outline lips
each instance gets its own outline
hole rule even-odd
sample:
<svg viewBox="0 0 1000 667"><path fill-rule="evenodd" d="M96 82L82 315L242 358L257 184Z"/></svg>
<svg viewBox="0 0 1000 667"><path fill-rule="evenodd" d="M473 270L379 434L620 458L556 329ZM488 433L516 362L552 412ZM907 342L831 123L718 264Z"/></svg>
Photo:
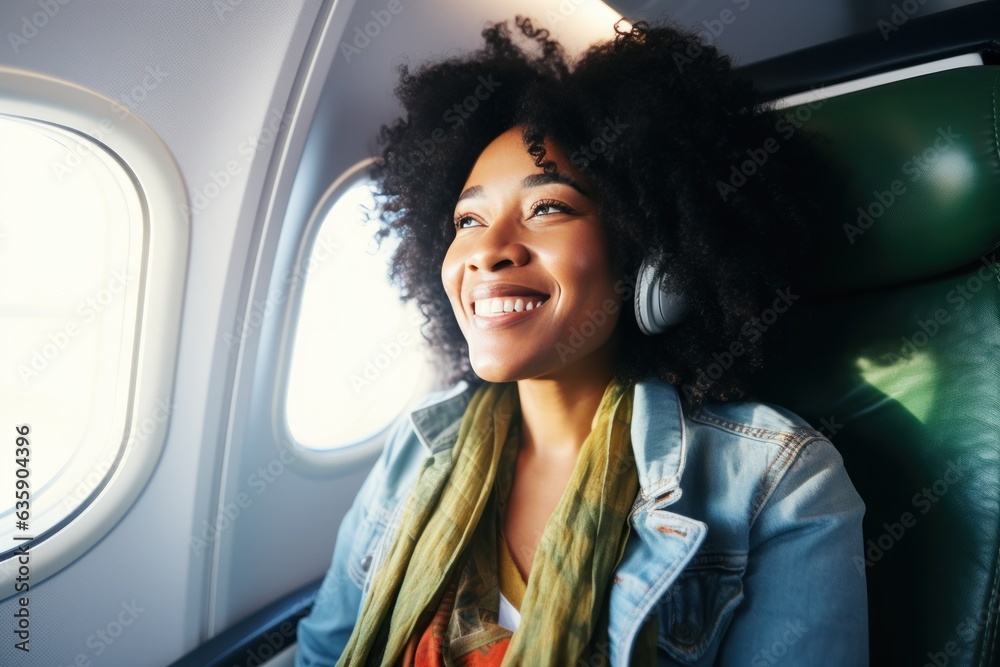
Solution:
<svg viewBox="0 0 1000 667"><path fill-rule="evenodd" d="M550 295L534 288L523 285L508 283L480 283L471 292L471 310L477 318L495 319L502 318L497 322L509 319L521 319L517 314L527 313L543 306L548 300Z"/></svg>
<svg viewBox="0 0 1000 667"><path fill-rule="evenodd" d="M500 312L518 312L522 309L526 309L529 303L534 307L542 304L550 297L547 293L533 287L513 283L487 282L475 286L469 296L469 306L473 313L484 315ZM522 308L516 308L518 300L521 300Z"/></svg>
<svg viewBox="0 0 1000 667"><path fill-rule="evenodd" d="M472 289L470 295L471 299L476 300L490 298L512 296L548 296L548 294L538 289L529 286L513 283L491 282L481 282Z"/></svg>

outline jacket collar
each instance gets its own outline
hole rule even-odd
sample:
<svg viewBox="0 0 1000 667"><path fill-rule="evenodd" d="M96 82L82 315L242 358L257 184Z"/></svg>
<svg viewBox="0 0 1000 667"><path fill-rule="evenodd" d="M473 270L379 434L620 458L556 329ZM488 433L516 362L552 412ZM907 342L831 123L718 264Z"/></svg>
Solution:
<svg viewBox="0 0 1000 667"><path fill-rule="evenodd" d="M637 382L634 392L630 435L639 478L641 499L646 503L664 500L675 501L679 498L679 483L685 461L686 437L682 405L677 390L671 384L658 380ZM418 438L431 455L454 446L458 433L458 426L477 386L462 381L411 412L410 418Z"/></svg>
<svg viewBox="0 0 1000 667"><path fill-rule="evenodd" d="M630 517L635 539L630 538L615 573L615 582L609 593L608 657L610 666L617 667L629 664L635 638L654 607L700 547L706 536L707 525L700 521L664 510L679 499L681 492L679 484L684 465L687 445L683 411L679 395L673 385L657 380L636 383L630 433L640 485L640 493ZM432 398L411 413L411 420L418 438L432 455L452 447L457 439L462 416L476 388L462 382L447 391Z"/></svg>

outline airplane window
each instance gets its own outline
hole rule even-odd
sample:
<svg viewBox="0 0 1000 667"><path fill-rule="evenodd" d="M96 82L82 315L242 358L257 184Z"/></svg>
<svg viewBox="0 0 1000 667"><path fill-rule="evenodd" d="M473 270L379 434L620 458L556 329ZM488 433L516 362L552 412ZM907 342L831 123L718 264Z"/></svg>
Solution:
<svg viewBox="0 0 1000 667"><path fill-rule="evenodd" d="M15 504L14 492L0 501L0 532L4 553L20 544L16 536L30 535L40 540L81 510L104 487L125 447L142 277L145 232L143 204L130 173L101 144L57 125L0 114L0 341L0 369L0 406L26 439L17 473L31 502Z"/></svg>
<svg viewBox="0 0 1000 667"><path fill-rule="evenodd" d="M397 242L388 237L379 246L373 238L379 222L368 215L376 202L369 181L355 180L334 197L321 221L302 271L305 275L292 349L285 403L287 426L295 441L308 449L328 451L363 442L383 431L418 394L424 392L432 375L427 360L427 350L418 326L423 319L414 306L402 304L397 291L387 280L388 263Z"/></svg>

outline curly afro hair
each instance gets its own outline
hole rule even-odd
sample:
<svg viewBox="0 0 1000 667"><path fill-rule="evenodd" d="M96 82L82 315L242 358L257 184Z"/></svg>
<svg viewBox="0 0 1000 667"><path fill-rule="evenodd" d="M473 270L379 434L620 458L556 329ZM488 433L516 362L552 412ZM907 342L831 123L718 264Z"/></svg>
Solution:
<svg viewBox="0 0 1000 667"><path fill-rule="evenodd" d="M452 219L456 200L478 156L492 140L510 128L521 127L524 146L540 170L553 171L556 165L545 157L544 144L553 140L597 186L598 213L610 232L612 265L633 273L647 256L686 294L689 308L686 318L660 335L642 335L630 307L624 307L618 325L618 379L629 382L656 376L680 388L690 404L748 399L752 393L750 382L769 358L775 312L800 296L802 272L815 255L816 230L829 205L821 201L820 163L800 128L763 103L751 84L735 73L728 58L684 28L639 22L625 30L616 22L614 39L588 48L571 67L561 45L522 15L514 20L526 47L516 45L507 21L488 24L482 33L486 45L464 56L421 65L415 72L400 64L397 94L406 116L381 127L373 172L381 239L393 233L401 239L389 273L405 300L415 300L426 320L422 331L449 371L448 381L480 381L471 368L466 344L440 280L440 266L456 231Z"/></svg>

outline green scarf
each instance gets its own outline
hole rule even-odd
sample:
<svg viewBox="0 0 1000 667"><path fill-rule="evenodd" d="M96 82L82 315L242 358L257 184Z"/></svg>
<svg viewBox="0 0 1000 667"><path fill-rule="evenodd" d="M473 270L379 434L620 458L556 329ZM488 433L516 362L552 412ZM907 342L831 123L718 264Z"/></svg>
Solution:
<svg viewBox="0 0 1000 667"><path fill-rule="evenodd" d="M520 612L521 622L507 649L503 664L574 665L607 643L607 593L612 574L623 552L628 533L628 516L639 490L634 458L629 455L633 387L611 381L602 396L594 429L584 442L568 485L547 523L534 558ZM411 493L399 532L375 578L339 665L395 667L409 638L424 629L436 610L445 586L462 561L462 556L489 502L504 450L513 420L520 418L516 383L485 383L476 390L464 414L455 446L428 459ZM656 615L646 622L633 650L633 665L655 664Z"/></svg>

